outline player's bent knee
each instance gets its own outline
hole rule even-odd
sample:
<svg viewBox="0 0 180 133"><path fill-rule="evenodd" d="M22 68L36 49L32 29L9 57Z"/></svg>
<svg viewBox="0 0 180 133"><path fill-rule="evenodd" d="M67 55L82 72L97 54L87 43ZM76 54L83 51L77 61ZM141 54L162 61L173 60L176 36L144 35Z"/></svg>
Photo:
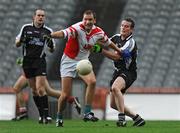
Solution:
<svg viewBox="0 0 180 133"><path fill-rule="evenodd" d="M96 79L91 79L93 80L88 80L88 81L87 85L90 86L95 87L96 83Z"/></svg>
<svg viewBox="0 0 180 133"><path fill-rule="evenodd" d="M58 100L59 101L61 100L59 99L66 101L70 95L69 95L66 93L61 93L61 95Z"/></svg>
<svg viewBox="0 0 180 133"><path fill-rule="evenodd" d="M42 88L40 89L39 87L38 92L39 96L44 96L46 93L44 89Z"/></svg>
<svg viewBox="0 0 180 133"><path fill-rule="evenodd" d="M119 88L113 87L112 86L111 91L114 93L116 93L120 91Z"/></svg>

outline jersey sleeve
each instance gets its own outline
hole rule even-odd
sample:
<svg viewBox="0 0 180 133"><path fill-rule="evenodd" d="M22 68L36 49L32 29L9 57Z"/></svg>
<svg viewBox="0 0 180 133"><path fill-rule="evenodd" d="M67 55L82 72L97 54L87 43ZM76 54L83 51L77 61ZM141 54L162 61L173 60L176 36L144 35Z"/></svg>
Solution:
<svg viewBox="0 0 180 133"><path fill-rule="evenodd" d="M68 38L73 37L75 38L77 35L78 34L76 25L75 24L61 31L64 33L64 38Z"/></svg>
<svg viewBox="0 0 180 133"><path fill-rule="evenodd" d="M98 42L99 40L102 44L103 43L104 46L106 46L110 45L112 41L111 41L109 37L108 39L108 37L104 31L102 29L98 34L97 36L99 36L98 39L99 37Z"/></svg>
<svg viewBox="0 0 180 133"><path fill-rule="evenodd" d="M135 45L135 43L134 39L131 39L127 41L123 47L121 47L122 52L123 51L128 50L130 52L134 49Z"/></svg>
<svg viewBox="0 0 180 133"><path fill-rule="evenodd" d="M104 32L104 45L107 46L111 44L112 42Z"/></svg>
<svg viewBox="0 0 180 133"><path fill-rule="evenodd" d="M24 27L26 27L24 26L26 25L22 26L20 31L16 37L16 40L20 39L22 35Z"/></svg>

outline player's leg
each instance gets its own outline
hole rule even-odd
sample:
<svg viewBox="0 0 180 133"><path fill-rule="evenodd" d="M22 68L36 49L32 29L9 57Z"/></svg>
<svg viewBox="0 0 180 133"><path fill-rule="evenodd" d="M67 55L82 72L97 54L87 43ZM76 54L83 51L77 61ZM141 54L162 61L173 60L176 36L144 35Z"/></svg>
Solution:
<svg viewBox="0 0 180 133"><path fill-rule="evenodd" d="M93 99L95 92L96 80L94 72L92 71L91 73L85 76L80 76L82 79L86 84L87 85L85 97L85 104L84 115L84 119L82 120L87 121L91 121L95 122L98 121L98 118L94 116L94 113L92 112L91 111Z"/></svg>
<svg viewBox="0 0 180 133"><path fill-rule="evenodd" d="M123 95L121 91L125 88L125 82L123 78L121 77L117 77L113 83L111 88L112 92L111 92L114 97L114 99L117 109L119 112L118 117L117 126L122 127L126 126L125 116L124 109L124 99Z"/></svg>
<svg viewBox="0 0 180 133"><path fill-rule="evenodd" d="M110 107L118 111L115 101L115 99L113 93L111 91L110 96Z"/></svg>
<svg viewBox="0 0 180 133"><path fill-rule="evenodd" d="M39 121L40 124L43 123L43 109L42 111L40 100L39 101L40 98L38 94L38 92L36 88L36 82L35 78L30 78L28 79L30 88L32 89L33 97L36 107L37 106L40 118Z"/></svg>
<svg viewBox="0 0 180 133"><path fill-rule="evenodd" d="M48 97L46 93L46 88L45 90L46 86L46 76L36 76L35 81L36 79L36 88L39 96L39 100L41 104L40 103L40 107L43 113L43 123L47 124L48 122L47 118L49 113L48 102Z"/></svg>
<svg viewBox="0 0 180 133"><path fill-rule="evenodd" d="M37 90L36 87L36 79L34 78L30 78L28 79L31 90L32 88L33 98L35 103L38 109L39 115L40 116L39 119L39 123L42 124L43 122L43 109L41 104L41 100Z"/></svg>
<svg viewBox="0 0 180 133"><path fill-rule="evenodd" d="M80 113L81 115L81 105L78 97L70 96L68 97L67 98L67 102L71 104L73 104L73 105L77 111L79 115Z"/></svg>
<svg viewBox="0 0 180 133"><path fill-rule="evenodd" d="M48 96L53 96L51 97L59 98L61 94L61 91L59 90L57 90L51 87L47 80L46 81L46 92ZM81 105L79 101L78 97L70 96L67 98L67 102L71 104L75 104L74 105L75 108L80 115L81 112Z"/></svg>
<svg viewBox="0 0 180 133"><path fill-rule="evenodd" d="M125 109L125 114L131 118L132 118L133 122L134 120L133 126L137 126L137 127L145 125L145 121L140 115L135 113L131 110L125 105L124 111Z"/></svg>
<svg viewBox="0 0 180 133"><path fill-rule="evenodd" d="M16 111L17 118L15 119L21 119L25 117L27 117L27 112L26 101L24 100L24 96L22 90L28 86L27 80L25 76L23 75L21 75L15 83L13 87L13 89L17 96L17 103L16 108L17 106Z"/></svg>
<svg viewBox="0 0 180 133"><path fill-rule="evenodd" d="M52 88L49 84L47 78L45 82L46 86L45 89L48 96L53 96L51 97L59 98L61 94L61 91L60 90L56 90Z"/></svg>
<svg viewBox="0 0 180 133"><path fill-rule="evenodd" d="M63 112L65 108L67 97L71 95L72 86L72 82L73 78L71 77L63 77L61 78L61 82L62 88L61 95L58 100L58 110L56 120L56 126L58 127L62 127L63 125Z"/></svg>
<svg viewBox="0 0 180 133"><path fill-rule="evenodd" d="M145 120L139 115L135 113L131 110L125 105L124 106L124 111L125 115L130 117L130 119L131 117L134 122L133 126L141 126L145 125ZM116 106L114 97L112 93L111 93L110 97L111 101L110 99L111 103L110 104L111 108L112 108L118 111L117 106Z"/></svg>
<svg viewBox="0 0 180 133"><path fill-rule="evenodd" d="M139 115L135 113L130 109L126 106L124 106L124 108L125 114L131 118L132 118L132 119L134 122L133 126L141 126L145 125L145 120L139 116ZM126 89L122 91L125 93L125 92L133 83L136 79L137 77L136 73L132 73L128 72L126 73L126 77L122 77L125 79L126 83Z"/></svg>

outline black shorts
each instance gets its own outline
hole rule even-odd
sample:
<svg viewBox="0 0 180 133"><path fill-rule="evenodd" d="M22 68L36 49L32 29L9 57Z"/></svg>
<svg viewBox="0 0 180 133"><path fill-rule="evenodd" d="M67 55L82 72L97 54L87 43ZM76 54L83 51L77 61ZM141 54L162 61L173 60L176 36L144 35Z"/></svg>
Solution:
<svg viewBox="0 0 180 133"><path fill-rule="evenodd" d="M33 58L35 59L29 58L24 58L23 61L23 68L26 78L32 78L38 76L47 76L46 67L46 60L43 58Z"/></svg>
<svg viewBox="0 0 180 133"><path fill-rule="evenodd" d="M111 81L110 82L110 86L112 86L112 85L117 78L118 77L122 77L125 81L125 88L122 90L120 91L123 93L127 92L126 91L133 83L137 78L137 73L133 71L134 72L130 71L119 71L115 70L113 74L113 77Z"/></svg>

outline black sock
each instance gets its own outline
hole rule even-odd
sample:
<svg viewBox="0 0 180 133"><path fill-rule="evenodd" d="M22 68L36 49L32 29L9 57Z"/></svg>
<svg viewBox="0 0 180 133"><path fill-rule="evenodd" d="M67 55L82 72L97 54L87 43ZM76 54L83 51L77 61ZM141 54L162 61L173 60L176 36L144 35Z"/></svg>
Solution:
<svg viewBox="0 0 180 133"><path fill-rule="evenodd" d="M43 115L46 119L48 116L49 111L48 108L48 96L46 95L43 96L39 98L41 98L41 102L43 110Z"/></svg>
<svg viewBox="0 0 180 133"><path fill-rule="evenodd" d="M41 101L39 96L33 96L34 101L38 109L40 117L43 117L43 111L41 107Z"/></svg>
<svg viewBox="0 0 180 133"><path fill-rule="evenodd" d="M119 113L118 116L119 121L125 121L125 114L123 113Z"/></svg>

